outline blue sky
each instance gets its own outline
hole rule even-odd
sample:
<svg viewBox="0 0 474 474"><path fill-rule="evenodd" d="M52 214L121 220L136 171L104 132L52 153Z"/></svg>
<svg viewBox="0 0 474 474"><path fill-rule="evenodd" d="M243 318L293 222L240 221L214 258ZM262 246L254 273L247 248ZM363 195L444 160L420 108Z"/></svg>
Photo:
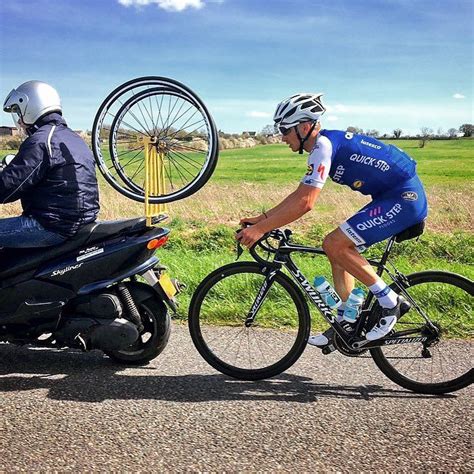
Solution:
<svg viewBox="0 0 474 474"><path fill-rule="evenodd" d="M74 129L90 129L99 104L114 87L132 78L147 75L167 76L183 82L197 92L209 108L219 128L225 131L259 130L270 122L277 102L297 92L323 92L328 110L323 118L324 128L343 129L350 125L390 132L397 127L415 134L423 126L446 129L473 122L473 0L428 1L408 0L333 0L329 1L290 0L5 0L0 5L0 94L2 98L14 87L29 79L43 80L55 86L63 97L64 115ZM9 116L3 113L0 124L11 124Z"/></svg>

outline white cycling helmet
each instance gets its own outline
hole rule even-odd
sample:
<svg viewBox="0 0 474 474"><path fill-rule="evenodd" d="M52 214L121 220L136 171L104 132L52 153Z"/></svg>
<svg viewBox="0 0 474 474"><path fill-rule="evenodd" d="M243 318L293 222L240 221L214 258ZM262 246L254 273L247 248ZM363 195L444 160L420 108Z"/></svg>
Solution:
<svg viewBox="0 0 474 474"><path fill-rule="evenodd" d="M301 93L292 96L279 103L274 115L274 121L283 135L289 134L292 128L303 122L312 122L312 126L305 137L301 137L298 128L295 129L296 134L300 141L299 154L303 154L304 145L310 136L319 121L320 117L326 110L321 101L322 93L315 94Z"/></svg>
<svg viewBox="0 0 474 474"><path fill-rule="evenodd" d="M24 83L11 91L6 98L3 105L3 110L12 114L15 124L23 124L30 126L43 116L52 112L62 112L61 101L58 93L53 87L43 82L32 80Z"/></svg>
<svg viewBox="0 0 474 474"><path fill-rule="evenodd" d="M274 115L274 120L277 126L280 126L286 128L291 128L303 122L317 122L321 116L326 110L321 101L322 93L315 94L305 93L300 93L282 101L278 105Z"/></svg>

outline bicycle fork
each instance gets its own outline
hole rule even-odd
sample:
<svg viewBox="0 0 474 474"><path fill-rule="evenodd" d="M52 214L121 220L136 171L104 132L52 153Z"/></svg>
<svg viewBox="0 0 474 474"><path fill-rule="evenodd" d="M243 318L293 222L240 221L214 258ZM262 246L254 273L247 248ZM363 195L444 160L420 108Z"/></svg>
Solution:
<svg viewBox="0 0 474 474"><path fill-rule="evenodd" d="M266 274L265 280L260 289L253 303L245 321L245 327L251 327L255 320L257 313L262 305L268 292L269 291L277 273L280 269L276 268L268 271Z"/></svg>

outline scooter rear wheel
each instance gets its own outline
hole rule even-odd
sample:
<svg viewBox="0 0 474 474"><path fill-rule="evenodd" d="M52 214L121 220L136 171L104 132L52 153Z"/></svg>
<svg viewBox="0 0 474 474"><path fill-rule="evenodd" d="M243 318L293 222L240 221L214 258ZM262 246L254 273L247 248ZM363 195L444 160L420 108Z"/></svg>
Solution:
<svg viewBox="0 0 474 474"><path fill-rule="evenodd" d="M136 365L144 365L156 357L163 351L167 344L170 336L171 328L170 316L163 302L145 285L137 283L127 285L130 292L136 304L140 314L144 328L136 342L125 350L109 351L104 352L115 361L123 364ZM143 299L143 294L144 290L149 294L149 298Z"/></svg>

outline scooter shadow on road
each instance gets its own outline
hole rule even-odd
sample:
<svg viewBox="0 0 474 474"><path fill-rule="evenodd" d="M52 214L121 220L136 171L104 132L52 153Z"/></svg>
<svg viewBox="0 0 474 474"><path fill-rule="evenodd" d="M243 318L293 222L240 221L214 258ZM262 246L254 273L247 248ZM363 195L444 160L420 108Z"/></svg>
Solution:
<svg viewBox="0 0 474 474"><path fill-rule="evenodd" d="M285 373L271 379L260 381L240 381L217 373L213 374L155 375L160 372L161 366L129 367L117 366L99 352L83 353L71 351L49 351L0 345L0 392L18 392L42 389L48 390L47 399L64 400L83 402L101 402L107 400L141 400L145 399L192 403L211 401L250 401L265 400L301 403L310 403L322 398L358 399L362 401L371 401L378 398L433 398L432 396L416 394L402 389L393 389L375 385L356 385L320 384L307 377ZM437 398L455 398L455 395L445 395Z"/></svg>

